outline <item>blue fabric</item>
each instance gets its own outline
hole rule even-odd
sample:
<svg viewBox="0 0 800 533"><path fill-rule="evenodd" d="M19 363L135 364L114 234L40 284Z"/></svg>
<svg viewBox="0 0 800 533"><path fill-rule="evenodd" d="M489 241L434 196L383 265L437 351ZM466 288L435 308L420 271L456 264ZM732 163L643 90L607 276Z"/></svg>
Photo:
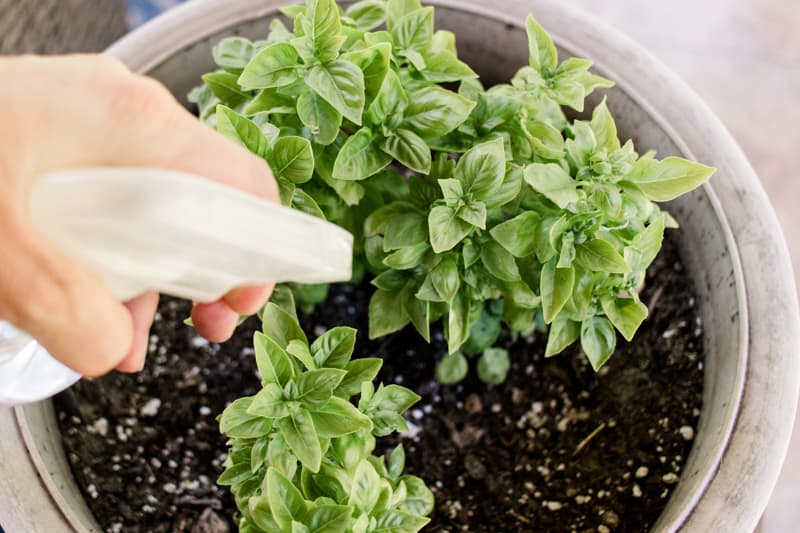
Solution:
<svg viewBox="0 0 800 533"><path fill-rule="evenodd" d="M138 26L157 15L163 11L183 2L185 0L126 0L127 6L127 18L129 26L132 29Z"/></svg>

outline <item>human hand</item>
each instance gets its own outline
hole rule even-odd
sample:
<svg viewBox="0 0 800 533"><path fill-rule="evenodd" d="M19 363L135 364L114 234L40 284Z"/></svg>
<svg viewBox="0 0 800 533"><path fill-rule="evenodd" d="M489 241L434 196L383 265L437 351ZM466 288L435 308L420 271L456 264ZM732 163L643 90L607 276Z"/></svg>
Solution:
<svg viewBox="0 0 800 533"><path fill-rule="evenodd" d="M84 375L98 376L114 368L123 371L141 370L159 294L149 292L123 304L115 300L97 275L79 266L52 246L29 224L28 207L31 188L36 177L48 172L68 168L103 165L156 167L193 173L278 202L278 189L266 162L212 131L189 113L157 81L130 73L118 60L103 56L82 55L57 57L0 57L0 150L0 240L3 249L0 270L0 317L31 334L57 359ZM212 342L228 340L240 315L253 314L268 298L273 286L235 288L218 301L194 305L192 318L198 332Z"/></svg>

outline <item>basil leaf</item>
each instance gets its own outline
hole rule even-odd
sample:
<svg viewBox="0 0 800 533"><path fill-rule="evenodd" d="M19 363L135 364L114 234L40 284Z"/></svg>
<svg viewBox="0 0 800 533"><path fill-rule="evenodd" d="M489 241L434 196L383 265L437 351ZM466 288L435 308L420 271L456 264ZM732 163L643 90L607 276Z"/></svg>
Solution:
<svg viewBox="0 0 800 533"><path fill-rule="evenodd" d="M372 30L386 21L386 3L380 0L362 0L353 4L346 9L345 15L354 21L359 29L366 31Z"/></svg>
<svg viewBox="0 0 800 533"><path fill-rule="evenodd" d="M250 40L237 36L231 36L223 39L212 48L212 55L217 66L226 70L233 71L242 71L255 53L253 44Z"/></svg>
<svg viewBox="0 0 800 533"><path fill-rule="evenodd" d="M456 82L466 79L478 78L478 76L468 65L458 59L457 55L452 51L445 49L430 49L421 53L425 64L423 68L419 69L423 77L427 80L436 83Z"/></svg>
<svg viewBox="0 0 800 533"><path fill-rule="evenodd" d="M625 260L630 266L633 272L644 271L652 262L656 257L661 248L662 244L665 227L665 216L659 216L633 239L630 246L625 248L624 253Z"/></svg>
<svg viewBox="0 0 800 533"><path fill-rule="evenodd" d="M378 289L389 291L398 291L404 288L408 281L410 275L406 272L389 269L377 276L370 283Z"/></svg>
<svg viewBox="0 0 800 533"><path fill-rule="evenodd" d="M453 254L448 254L430 271L430 280L433 287L442 300L449 303L453 301L460 287L460 278L458 266L456 258Z"/></svg>
<svg viewBox="0 0 800 533"><path fill-rule="evenodd" d="M408 97L398 76L392 71L388 71L385 76L375 99L367 110L367 119L370 124L379 125L385 124L390 127L399 123L408 104Z"/></svg>
<svg viewBox="0 0 800 533"><path fill-rule="evenodd" d="M324 404L311 410L311 415L318 435L324 438L334 438L339 437L362 430L370 431L374 428L371 419L362 413L348 401L333 396Z"/></svg>
<svg viewBox="0 0 800 533"><path fill-rule="evenodd" d="M389 31L393 30L395 25L400 18L409 13L421 9L420 0L388 0L386 4L386 9L387 17L386 24Z"/></svg>
<svg viewBox="0 0 800 533"><path fill-rule="evenodd" d="M300 408L299 410L292 412L290 416L279 420L277 425L281 435L292 452L305 467L315 473L319 472L321 463L322 453L320 442L309 411L305 408Z"/></svg>
<svg viewBox="0 0 800 533"><path fill-rule="evenodd" d="M606 315L611 322L620 332L627 341L631 341L637 330L648 314L648 309L644 304L631 298L619 298L609 295L607 295L601 298L601 305Z"/></svg>
<svg viewBox="0 0 800 533"><path fill-rule="evenodd" d="M476 146L467 151L460 159L455 170L455 177L463 183L465 191L477 199L485 199L502 184L505 174L505 153L502 140L496 139Z"/></svg>
<svg viewBox="0 0 800 533"><path fill-rule="evenodd" d="M510 368L510 361L508 351L501 348L486 348L483 352L477 363L477 370L479 378L485 383L493 385L498 385L504 382Z"/></svg>
<svg viewBox="0 0 800 533"><path fill-rule="evenodd" d="M403 309L398 312L398 293L389 291L377 290L370 299L369 310L369 336L371 340L400 330L410 322L410 319Z"/></svg>
<svg viewBox="0 0 800 533"><path fill-rule="evenodd" d="M377 518L375 528L370 530L371 533L382 533L401 532L408 533L417 532L430 522L430 519L405 512L396 510L390 510L380 514Z"/></svg>
<svg viewBox="0 0 800 533"><path fill-rule="evenodd" d="M249 117L260 113L275 114L293 114L297 112L296 108L296 104L293 98L279 93L275 88L262 89L255 97L247 103L242 112Z"/></svg>
<svg viewBox="0 0 800 533"><path fill-rule="evenodd" d="M285 311L273 303L268 303L262 312L263 334L271 338L279 347L284 348L290 341L295 339L307 342L306 336L297 323L296 319Z"/></svg>
<svg viewBox="0 0 800 533"><path fill-rule="evenodd" d="M407 475L402 477L403 484L405 483L407 490L407 498L402 502L401 508L415 515L422 517L429 515L433 511L434 505L434 497L430 489L428 489L423 480L417 476Z"/></svg>
<svg viewBox="0 0 800 533"><path fill-rule="evenodd" d="M338 57L340 49L346 38L341 33L342 29L338 6L334 0L306 0L306 5L302 27L304 31L303 35L291 41L306 63L310 63L314 60L324 63L334 60Z"/></svg>
<svg viewBox="0 0 800 533"><path fill-rule="evenodd" d="M575 278L575 273L574 268L556 268L556 260L550 260L543 266L540 279L540 292L542 300L542 307L545 323L551 323L564 306L572 294Z"/></svg>
<svg viewBox="0 0 800 533"><path fill-rule="evenodd" d="M390 43L378 43L378 44L358 50L354 50L342 55L341 59L349 61L356 65L363 72L366 102L370 102L376 97L389 70L389 66L392 55L392 49ZM379 0L366 0L366 2L372 2L380 4Z"/></svg>
<svg viewBox="0 0 800 533"><path fill-rule="evenodd" d="M269 146L266 138L256 124L229 108L223 105L218 105L216 111L216 126L217 132L243 146L251 152L261 157L266 157L269 152Z"/></svg>
<svg viewBox="0 0 800 533"><path fill-rule="evenodd" d="M285 385L294 375L294 368L291 360L281 346L272 338L260 332L255 332L253 340L257 367L262 379L262 384L266 385L271 383L281 386Z"/></svg>
<svg viewBox="0 0 800 533"><path fill-rule="evenodd" d="M464 355L459 352L447 354L442 358L436 366L435 374L437 381L445 385L452 385L460 382L465 378L468 371L468 363Z"/></svg>
<svg viewBox="0 0 800 533"><path fill-rule="evenodd" d="M577 245L575 249L575 261L580 265L589 270L610 273L616 273L623 274L631 271L630 267L625 260L609 242L601 239L593 239L584 243Z"/></svg>
<svg viewBox="0 0 800 533"><path fill-rule="evenodd" d="M347 374L340 384L335 393L344 397L348 397L359 393L362 382L371 381L376 377L383 363L382 359L376 358L360 358L349 362L346 366Z"/></svg>
<svg viewBox="0 0 800 533"><path fill-rule="evenodd" d="M540 222L540 218L538 214L532 211L526 211L494 227L490 231L490 235L504 248L509 252L516 257L526 257L531 255L535 252L536 242L535 231Z"/></svg>
<svg viewBox="0 0 800 533"><path fill-rule="evenodd" d="M364 77L362 72L355 64L338 58L323 65L315 65L310 68L305 79L307 85L346 118L357 125L361 125L365 99Z"/></svg>
<svg viewBox="0 0 800 533"><path fill-rule="evenodd" d="M481 250L481 260L484 266L491 275L501 280L511 282L521 280L519 270L513 255L497 243L493 241L486 242Z"/></svg>
<svg viewBox="0 0 800 533"><path fill-rule="evenodd" d="M442 179L438 180L438 183L442 192L446 205L450 207L456 207L462 199L464 195L463 187L460 181L450 178L452 179Z"/></svg>
<svg viewBox="0 0 800 533"><path fill-rule="evenodd" d="M534 121L524 123L524 130L528 133L531 144L536 155L542 158L552 160L559 160L563 158L564 154L564 140L560 131L546 122Z"/></svg>
<svg viewBox="0 0 800 533"><path fill-rule="evenodd" d="M410 129L423 138L437 138L445 135L455 129L465 121L474 107L475 103L455 93L436 86L431 86L410 93L408 109L405 111L403 127Z"/></svg>
<svg viewBox="0 0 800 533"><path fill-rule="evenodd" d="M462 346L469 336L470 320L470 304L463 295L460 290L451 303L449 308L446 336L448 343L448 351L451 355L456 352Z"/></svg>
<svg viewBox="0 0 800 533"><path fill-rule="evenodd" d="M325 333L314 341L310 348L310 353L318 367L337 368L344 368L350 360L355 345L356 337L356 330L349 327L335 327Z"/></svg>
<svg viewBox="0 0 800 533"><path fill-rule="evenodd" d="M613 327L607 319L600 317L593 317L582 322L580 336L582 348L594 370L597 371L605 364L613 353L616 345L616 335Z"/></svg>
<svg viewBox="0 0 800 533"><path fill-rule="evenodd" d="M271 419L253 415L247 412L248 409L252 403L254 397L244 397L236 400L226 407L219 420L220 426L220 431L230 438L257 438L269 434L273 423Z"/></svg>
<svg viewBox="0 0 800 533"><path fill-rule="evenodd" d="M617 128L607 106L605 97L600 104L593 110L590 126L596 138L598 148L605 148L610 153L620 149L620 142L617 136Z"/></svg>
<svg viewBox="0 0 800 533"><path fill-rule="evenodd" d="M430 302L418 299L415 296L416 286L409 286L403 292L402 305L415 328L420 335L428 342L430 342Z"/></svg>
<svg viewBox="0 0 800 533"><path fill-rule="evenodd" d="M403 247L414 246L427 242L427 227L426 220L423 214L418 212L406 212L393 217L385 229L383 246L385 251L389 251Z"/></svg>
<svg viewBox="0 0 800 533"><path fill-rule="evenodd" d="M304 183L311 179L314 169L314 158L311 143L305 138L294 136L280 137L274 144L270 161L274 175L287 179L296 184Z"/></svg>
<svg viewBox="0 0 800 533"><path fill-rule="evenodd" d="M405 467L406 456L402 442L394 448L390 454L388 462L387 472L390 478L397 481L402 474Z"/></svg>
<svg viewBox="0 0 800 533"><path fill-rule="evenodd" d="M373 139L372 133L369 128L361 128L356 133L349 137L340 150L333 167L333 178L341 180L361 180L375 174L385 168L391 161L391 157L379 149Z"/></svg>
<svg viewBox="0 0 800 533"><path fill-rule="evenodd" d="M580 199L577 191L577 182L558 165L553 163L544 164L538 163L532 163L525 168L524 175L524 179L533 189L542 194L554 203L563 209L571 203L577 202Z"/></svg>
<svg viewBox="0 0 800 533"><path fill-rule="evenodd" d="M537 22L532 15L528 15L526 22L526 31L528 36L529 50L529 64L538 71L545 73L554 70L557 65L557 53L556 48L552 40Z"/></svg>
<svg viewBox="0 0 800 533"><path fill-rule="evenodd" d="M306 512L306 502L302 495L292 482L274 468L270 468L267 472L266 481L266 493L272 513L273 517L280 527L285 529L291 526L292 521L300 521Z"/></svg>
<svg viewBox="0 0 800 533"><path fill-rule="evenodd" d="M290 412L286 400L284 399L283 392L279 386L273 383L270 383L256 394L246 412L251 415L272 419L281 419L288 416Z"/></svg>
<svg viewBox="0 0 800 533"><path fill-rule="evenodd" d="M384 265L397 270L406 270L411 269L421 264L425 253L428 251L429 247L427 243L421 243L416 245L401 248L386 256L383 260Z"/></svg>
<svg viewBox="0 0 800 533"><path fill-rule="evenodd" d="M350 522L353 510L350 506L327 504L318 505L310 510L304 519L303 523L308 524L308 528L311 533L345 533Z"/></svg>
<svg viewBox="0 0 800 533"><path fill-rule="evenodd" d="M523 170L519 167L511 164L508 168L503 181L499 188L495 189L489 197L485 201L487 209L495 209L506 205L518 198L521 191L523 178Z"/></svg>
<svg viewBox="0 0 800 533"><path fill-rule="evenodd" d="M299 118L304 125L309 128L316 144L327 145L333 143L337 136L342 123L342 115L322 97L311 91L305 91L299 97L297 101L297 113Z"/></svg>
<svg viewBox="0 0 800 533"><path fill-rule="evenodd" d="M431 163L431 151L427 144L416 134L410 130L402 129L397 129L392 136L386 138L381 144L381 149L403 165L412 170L426 175L430 171Z"/></svg>
<svg viewBox="0 0 800 533"><path fill-rule="evenodd" d="M456 217L455 213L453 209L445 206L437 206L430 211L428 219L430 242L435 253L441 253L452 249L468 235L472 230L472 226L468 223Z"/></svg>
<svg viewBox="0 0 800 533"><path fill-rule="evenodd" d="M500 335L502 327L500 317L493 314L485 307L481 312L478 319L472 326L469 333L469 337L460 349L468 355L474 355L480 353L485 349L490 347L496 342Z"/></svg>
<svg viewBox="0 0 800 533"><path fill-rule="evenodd" d="M229 72L223 71L219 71L213 73L203 74L202 79L206 84L211 92L221 101L235 107L244 101L249 98L249 94L241 88L237 82L238 76Z"/></svg>
<svg viewBox="0 0 800 533"><path fill-rule="evenodd" d="M372 511L379 498L380 486L380 478L371 463L367 460L362 460L358 465L354 474L352 483L352 487L349 495L348 504L358 509L361 513L368 514Z"/></svg>
<svg viewBox="0 0 800 533"><path fill-rule="evenodd" d="M632 172L624 178L633 182L651 200L660 202L669 201L696 188L708 180L716 169L678 157L668 157L660 161L646 160L637 162Z"/></svg>
<svg viewBox="0 0 800 533"><path fill-rule="evenodd" d="M561 352L575 341L580 336L580 323L571 320L562 316L558 316L551 324L548 334L545 357L551 357Z"/></svg>
<svg viewBox="0 0 800 533"><path fill-rule="evenodd" d="M415 10L400 17L390 30L392 36L396 47L401 51L411 50L419 52L425 52L430 46L433 35L433 7L426 7L424 8Z"/></svg>
<svg viewBox="0 0 800 533"><path fill-rule="evenodd" d="M292 195L292 199L291 206L296 209L305 213L325 220L325 216L321 209L312 196L311 196L300 188L294 188Z"/></svg>
<svg viewBox="0 0 800 533"><path fill-rule="evenodd" d="M285 86L291 84L299 78L301 73L305 68L300 62L300 58L294 47L288 43L281 42L270 45L260 51L251 59L238 79L239 85L244 89L260 89Z"/></svg>
<svg viewBox="0 0 800 533"><path fill-rule="evenodd" d="M291 395L288 399L294 401L299 401L310 406L322 404L330 399L334 391L341 382L346 374L346 370L330 368L321 368L304 372L293 380L295 387L295 393Z"/></svg>

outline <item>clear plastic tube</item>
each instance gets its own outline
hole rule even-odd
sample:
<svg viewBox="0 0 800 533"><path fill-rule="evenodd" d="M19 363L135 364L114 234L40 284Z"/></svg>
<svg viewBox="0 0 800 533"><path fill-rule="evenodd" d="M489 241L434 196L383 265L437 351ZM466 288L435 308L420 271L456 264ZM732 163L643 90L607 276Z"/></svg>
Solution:
<svg viewBox="0 0 800 533"><path fill-rule="evenodd" d="M30 213L34 225L52 242L71 257L101 275L114 296L123 302L150 289L195 301L213 301L236 286L269 282L321 283L347 280L351 277L352 234L328 222L193 175L156 169L126 168L95 168L65 171L42 177L33 189ZM62 391L81 377L54 359L30 337L6 322L0 322L0 404L16 404L39 400Z"/></svg>

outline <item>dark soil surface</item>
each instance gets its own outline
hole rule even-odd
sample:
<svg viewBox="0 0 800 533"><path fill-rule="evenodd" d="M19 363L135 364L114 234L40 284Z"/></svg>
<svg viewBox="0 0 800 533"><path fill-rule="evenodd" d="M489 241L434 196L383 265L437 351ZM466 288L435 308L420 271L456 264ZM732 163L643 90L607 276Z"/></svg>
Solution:
<svg viewBox="0 0 800 533"><path fill-rule="evenodd" d="M549 360L543 359L545 336L500 340L511 352L512 368L505 384L489 388L478 381L473 370L461 386L441 386L433 378L435 357L446 349L439 333L430 346L409 330L374 342L360 337L356 355L385 355L386 361L380 380L402 384L422 394L423 400L409 411L412 433L402 437L407 453L407 470L424 478L437 496L431 531L645 532L655 522L677 482L692 443L701 404L703 370L702 329L693 293L670 239L648 275L642 297L652 310L632 345L620 339L615 357L596 375L577 347ZM226 450L213 418L234 398L255 393L257 385L250 341L256 320L245 322L232 341L222 346L208 345L180 324L189 305L164 298L151 341L151 353L146 369L137 376L114 375L81 383L57 400L66 447L78 481L100 523L109 531L156 532L168 531L223 532L232 529L233 500L214 483ZM334 325L351 325L366 333L369 286L333 286L328 303L302 322L312 338ZM385 439L387 449L397 440Z"/></svg>

